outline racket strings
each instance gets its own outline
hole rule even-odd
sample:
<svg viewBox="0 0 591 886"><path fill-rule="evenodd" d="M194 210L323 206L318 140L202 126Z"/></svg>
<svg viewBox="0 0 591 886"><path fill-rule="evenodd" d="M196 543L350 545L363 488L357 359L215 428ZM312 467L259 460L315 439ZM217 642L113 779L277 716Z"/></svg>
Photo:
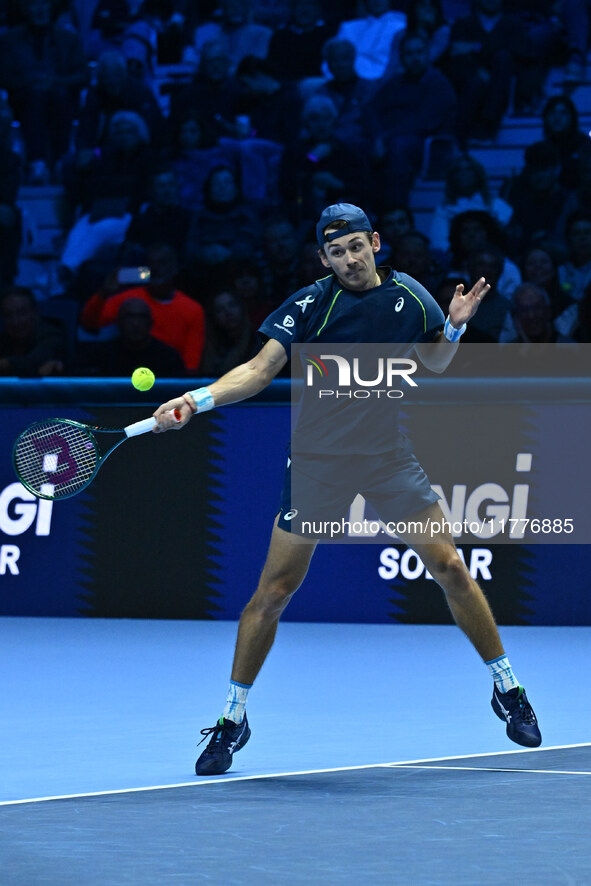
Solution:
<svg viewBox="0 0 591 886"><path fill-rule="evenodd" d="M14 459L17 471L24 485L37 494L48 495L54 498L72 495L88 483L95 473L98 461L98 454L93 436L87 431L73 424L52 420L36 424L22 433L15 448Z"/></svg>

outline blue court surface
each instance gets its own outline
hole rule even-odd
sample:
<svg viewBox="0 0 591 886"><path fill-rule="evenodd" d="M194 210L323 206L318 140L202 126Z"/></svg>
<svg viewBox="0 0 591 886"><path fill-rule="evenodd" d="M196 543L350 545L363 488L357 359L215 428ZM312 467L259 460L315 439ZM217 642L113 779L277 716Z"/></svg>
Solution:
<svg viewBox="0 0 591 886"><path fill-rule="evenodd" d="M469 884L475 886L517 883L527 886L591 885L591 711L589 701L591 628L502 628L505 647L539 717L544 743L532 752L512 744L490 707L491 684L486 669L456 627L282 623L274 648L249 698L248 711L253 735L226 775L204 780L193 775L200 729L213 725L224 703L236 627L232 622L208 622L0 618L0 662L3 684L0 700L0 883L4 886L91 886L223 884Z"/></svg>

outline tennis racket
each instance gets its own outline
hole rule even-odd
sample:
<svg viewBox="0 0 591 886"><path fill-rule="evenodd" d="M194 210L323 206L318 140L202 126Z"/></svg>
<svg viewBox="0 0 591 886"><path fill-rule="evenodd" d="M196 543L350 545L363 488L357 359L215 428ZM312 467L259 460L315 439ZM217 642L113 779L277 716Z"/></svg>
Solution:
<svg viewBox="0 0 591 886"><path fill-rule="evenodd" d="M89 485L108 456L127 439L153 430L158 423L151 417L120 429L97 427L71 420L58 418L38 421L26 428L18 437L13 448L13 465L18 478L25 488L40 498L51 500L65 499L79 493ZM101 449L95 435L118 434L119 438L108 448ZM181 416L179 410L172 410L175 419L180 422Z"/></svg>

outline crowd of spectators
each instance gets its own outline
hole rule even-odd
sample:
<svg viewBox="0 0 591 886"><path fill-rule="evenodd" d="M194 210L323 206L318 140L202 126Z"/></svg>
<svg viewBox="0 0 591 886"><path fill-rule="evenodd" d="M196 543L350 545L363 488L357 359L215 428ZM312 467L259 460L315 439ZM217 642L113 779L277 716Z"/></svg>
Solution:
<svg viewBox="0 0 591 886"><path fill-rule="evenodd" d="M323 274L315 246L314 223L325 204L341 201L362 204L383 236L381 260L418 279L445 306L458 280L468 285L483 274L493 286L470 328L470 341L588 341L591 294L591 139L583 130L569 88L583 80L591 35L591 4L586 0L353 0L203 0L94 0L91 19L84 24L77 0L11 0L0 11L0 369L2 375L119 375L145 363L159 375L217 375L256 352L256 325L292 292ZM55 243L58 283L49 296L76 304L77 328L73 347L33 286L20 286L18 260L23 228L17 198L20 185L59 185L61 232ZM493 193L491 172L470 154L475 147L494 143L508 111L539 118L543 137L524 147L521 168ZM410 206L413 186L435 147L444 192L427 231L417 231ZM562 68L565 92L549 95L545 86L551 69ZM130 269L149 268L152 277L125 283Z"/></svg>

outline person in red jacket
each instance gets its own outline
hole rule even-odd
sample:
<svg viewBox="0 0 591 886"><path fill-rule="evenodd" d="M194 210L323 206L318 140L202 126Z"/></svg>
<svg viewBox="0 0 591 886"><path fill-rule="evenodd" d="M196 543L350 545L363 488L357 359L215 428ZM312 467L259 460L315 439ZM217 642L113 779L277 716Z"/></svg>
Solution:
<svg viewBox="0 0 591 886"><path fill-rule="evenodd" d="M124 301L131 298L139 298L147 302L151 308L154 322L152 333L154 337L175 348L180 354L187 369L196 370L200 363L205 337L205 321L203 308L199 303L174 287L174 280L177 269L177 256L169 245L159 244L148 249L148 262L151 273L149 283L112 294L116 287L117 273L111 274L104 286L88 300L81 313L80 322L85 331L95 332L103 327L116 322L119 309Z"/></svg>

